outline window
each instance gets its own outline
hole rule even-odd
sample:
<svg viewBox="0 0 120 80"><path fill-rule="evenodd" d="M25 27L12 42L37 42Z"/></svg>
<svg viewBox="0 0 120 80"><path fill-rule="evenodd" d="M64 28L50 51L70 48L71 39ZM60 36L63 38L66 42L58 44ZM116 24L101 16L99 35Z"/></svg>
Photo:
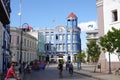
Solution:
<svg viewBox="0 0 120 80"><path fill-rule="evenodd" d="M68 50L71 50L71 47L69 43L68 46Z"/></svg>
<svg viewBox="0 0 120 80"><path fill-rule="evenodd" d="M73 44L73 48L72 49L76 51L77 49L77 44Z"/></svg>
<svg viewBox="0 0 120 80"><path fill-rule="evenodd" d="M24 46L26 46L26 39L24 39Z"/></svg>
<svg viewBox="0 0 120 80"><path fill-rule="evenodd" d="M54 35L51 35L51 41L55 40L54 39Z"/></svg>
<svg viewBox="0 0 120 80"><path fill-rule="evenodd" d="M31 46L31 40L30 42L30 48Z"/></svg>
<svg viewBox="0 0 120 80"><path fill-rule="evenodd" d="M57 46L57 52L59 49L59 45L57 43L56 48Z"/></svg>
<svg viewBox="0 0 120 80"><path fill-rule="evenodd" d="M55 45L51 44L51 51L54 51L54 46Z"/></svg>
<svg viewBox="0 0 120 80"><path fill-rule="evenodd" d="M46 45L46 49L48 52L49 49L49 45L47 43Z"/></svg>
<svg viewBox="0 0 120 80"><path fill-rule="evenodd" d="M19 44L19 36L17 36L17 44ZM13 39L14 39L14 38L13 37Z"/></svg>
<svg viewBox="0 0 120 80"><path fill-rule="evenodd" d="M63 35L63 40L65 40L65 35Z"/></svg>
<svg viewBox="0 0 120 80"><path fill-rule="evenodd" d="M19 52L17 52L17 59L19 62L20 57L19 59Z"/></svg>
<svg viewBox="0 0 120 80"><path fill-rule="evenodd" d="M117 10L113 10L112 13L112 21L118 21L118 15Z"/></svg>
<svg viewBox="0 0 120 80"><path fill-rule="evenodd" d="M56 35L56 40L58 40L58 35Z"/></svg>
<svg viewBox="0 0 120 80"><path fill-rule="evenodd" d="M64 52L66 47L65 46L67 45L63 44L63 48Z"/></svg>
<svg viewBox="0 0 120 80"><path fill-rule="evenodd" d="M49 32L46 32L46 35L49 35Z"/></svg>
<svg viewBox="0 0 120 80"><path fill-rule="evenodd" d="M70 40L70 35L68 35L68 40Z"/></svg>
<svg viewBox="0 0 120 80"><path fill-rule="evenodd" d="M60 51L62 51L62 44L60 44L59 47L60 47Z"/></svg>
<svg viewBox="0 0 120 80"><path fill-rule="evenodd" d="M62 41L62 35L59 35L60 41Z"/></svg>
<svg viewBox="0 0 120 80"><path fill-rule="evenodd" d="M46 36L46 42L50 41L49 40L49 36Z"/></svg>
<svg viewBox="0 0 120 80"><path fill-rule="evenodd" d="M27 40L27 46L29 46L29 40Z"/></svg>
<svg viewBox="0 0 120 80"><path fill-rule="evenodd" d="M73 40L76 40L77 36L76 38L76 35L73 35Z"/></svg>

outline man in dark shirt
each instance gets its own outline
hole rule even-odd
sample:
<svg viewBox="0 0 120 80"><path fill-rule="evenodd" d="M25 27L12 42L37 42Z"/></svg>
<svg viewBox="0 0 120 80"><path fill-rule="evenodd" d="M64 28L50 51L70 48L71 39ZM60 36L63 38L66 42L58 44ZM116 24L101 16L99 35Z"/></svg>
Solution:
<svg viewBox="0 0 120 80"><path fill-rule="evenodd" d="M58 67L59 72L59 76L62 77L63 65L61 60L59 60Z"/></svg>

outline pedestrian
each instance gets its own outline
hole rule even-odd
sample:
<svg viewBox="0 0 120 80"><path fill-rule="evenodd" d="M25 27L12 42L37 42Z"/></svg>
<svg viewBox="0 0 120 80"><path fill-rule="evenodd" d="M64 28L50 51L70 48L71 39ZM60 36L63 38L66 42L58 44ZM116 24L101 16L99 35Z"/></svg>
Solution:
<svg viewBox="0 0 120 80"><path fill-rule="evenodd" d="M63 65L61 60L59 60L58 67L57 67L59 71L59 77L62 77Z"/></svg>
<svg viewBox="0 0 120 80"><path fill-rule="evenodd" d="M49 56L48 54L46 57L46 66L47 64L49 68L49 61L50 63Z"/></svg>
<svg viewBox="0 0 120 80"><path fill-rule="evenodd" d="M18 67L20 75L22 72L22 64L20 63L18 63Z"/></svg>
<svg viewBox="0 0 120 80"><path fill-rule="evenodd" d="M66 71L69 67L69 61L67 59L66 64Z"/></svg>
<svg viewBox="0 0 120 80"><path fill-rule="evenodd" d="M28 62L25 62L24 67L24 74L27 72Z"/></svg>
<svg viewBox="0 0 120 80"><path fill-rule="evenodd" d="M69 73L72 71L73 74L73 65L71 61L69 61Z"/></svg>
<svg viewBox="0 0 120 80"><path fill-rule="evenodd" d="M20 77L19 78L15 72L15 63L13 62L11 62L11 66L10 67L7 71L7 73L5 79L6 80L21 80Z"/></svg>

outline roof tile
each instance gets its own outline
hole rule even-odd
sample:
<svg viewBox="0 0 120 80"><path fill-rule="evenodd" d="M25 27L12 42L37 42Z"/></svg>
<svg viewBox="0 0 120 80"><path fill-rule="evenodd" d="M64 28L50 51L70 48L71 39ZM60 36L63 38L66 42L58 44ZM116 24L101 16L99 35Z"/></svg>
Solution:
<svg viewBox="0 0 120 80"><path fill-rule="evenodd" d="M69 14L67 18L77 18L77 17L74 13L70 13L72 14Z"/></svg>

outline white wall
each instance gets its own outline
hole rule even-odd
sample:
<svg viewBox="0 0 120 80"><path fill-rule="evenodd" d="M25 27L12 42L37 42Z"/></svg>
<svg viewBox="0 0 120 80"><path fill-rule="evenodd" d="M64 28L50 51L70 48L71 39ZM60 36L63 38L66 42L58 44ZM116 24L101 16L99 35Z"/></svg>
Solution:
<svg viewBox="0 0 120 80"><path fill-rule="evenodd" d="M105 35L108 32L108 30L110 30L111 29L111 27L120 28L120 2L118 2L118 0L104 0L104 2L103 2L103 9L104 11L103 12L104 12L104 30L105 30ZM112 10L115 10L116 9L118 10L118 21L115 22L112 22ZM120 0L119 0L120 1Z"/></svg>
<svg viewBox="0 0 120 80"><path fill-rule="evenodd" d="M120 28L120 2L117 1L120 1L120 0L104 0L103 4L103 8L104 12L103 10L104 14L104 29L106 31L104 31L106 35L108 31L111 30L112 27L119 28ZM118 12L118 21L113 22L112 19L112 12L113 10L117 10ZM114 54L111 54L111 61L114 62L118 62L119 60L118 61L118 56ZM106 54L106 58L108 62L109 61L108 58L109 60L108 54Z"/></svg>

